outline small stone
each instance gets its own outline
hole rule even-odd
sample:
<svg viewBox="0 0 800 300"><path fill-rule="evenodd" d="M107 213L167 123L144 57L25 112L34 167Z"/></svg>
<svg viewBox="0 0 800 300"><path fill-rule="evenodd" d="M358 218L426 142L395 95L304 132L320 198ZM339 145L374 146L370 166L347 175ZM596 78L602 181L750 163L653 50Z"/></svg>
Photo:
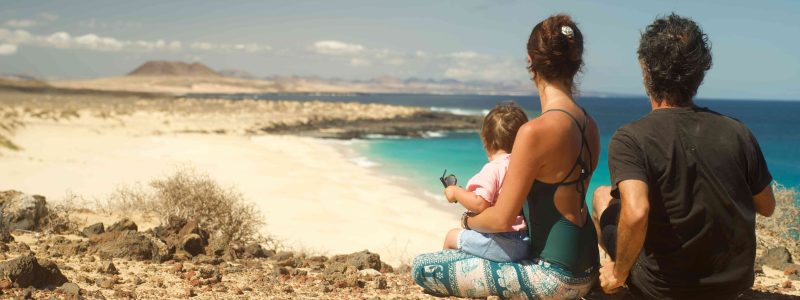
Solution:
<svg viewBox="0 0 800 300"><path fill-rule="evenodd" d="M299 269L293 269L291 273L292 273L292 276L307 276L308 274L309 273L305 270Z"/></svg>
<svg viewBox="0 0 800 300"><path fill-rule="evenodd" d="M246 246L244 250L245 256L245 257L258 258L267 258L271 256L270 254L275 254L273 253L268 253L260 244L254 243Z"/></svg>
<svg viewBox="0 0 800 300"><path fill-rule="evenodd" d="M82 231L83 236L88 237L99 234L104 233L105 231L103 223L95 223L95 224L85 227Z"/></svg>
<svg viewBox="0 0 800 300"><path fill-rule="evenodd" d="M186 289L186 293L187 297L192 297L196 296L194 289L195 288L189 287Z"/></svg>
<svg viewBox="0 0 800 300"><path fill-rule="evenodd" d="M200 283L201 283L199 279L194 279L190 281L190 285L195 287L200 285Z"/></svg>
<svg viewBox="0 0 800 300"><path fill-rule="evenodd" d="M243 292L240 288L236 287L233 287L230 291L234 294L238 295L242 295L243 293Z"/></svg>
<svg viewBox="0 0 800 300"><path fill-rule="evenodd" d="M792 282L789 280L785 280L787 281L782 282L781 287L782 288L784 289L788 289L792 287Z"/></svg>
<svg viewBox="0 0 800 300"><path fill-rule="evenodd" d="M379 271L382 273L393 273L394 271L393 267L391 265L384 263L386 262L381 262L381 268Z"/></svg>
<svg viewBox="0 0 800 300"><path fill-rule="evenodd" d="M294 291L294 289L290 286L286 285L288 286L283 287L282 290L285 293L293 293Z"/></svg>
<svg viewBox="0 0 800 300"><path fill-rule="evenodd" d="M386 289L388 286L387 280L385 278L381 277L375 280L373 284L375 289Z"/></svg>
<svg viewBox="0 0 800 300"><path fill-rule="evenodd" d="M324 285L322 288L322 292L327 293L332 291L335 289L332 286L328 285Z"/></svg>
<svg viewBox="0 0 800 300"><path fill-rule="evenodd" d="M22 296L22 299L27 300L34 300L33 295L33 291L34 291L33 287L28 287L30 288L25 289Z"/></svg>
<svg viewBox="0 0 800 300"><path fill-rule="evenodd" d="M112 261L107 261L102 263L98 270L98 272L105 274L115 275L119 274L119 272L115 265L114 265Z"/></svg>
<svg viewBox="0 0 800 300"><path fill-rule="evenodd" d="M365 269L358 271L358 276L367 280L372 280L375 278L382 276L381 272L378 271L374 269Z"/></svg>
<svg viewBox="0 0 800 300"><path fill-rule="evenodd" d="M281 251L271 257L271 259L278 261L281 261L289 259L293 257L295 253L286 251Z"/></svg>
<svg viewBox="0 0 800 300"><path fill-rule="evenodd" d="M0 290L4 290L8 289L12 287L12 283L10 280L6 279L0 279Z"/></svg>
<svg viewBox="0 0 800 300"><path fill-rule="evenodd" d="M784 268L784 275L788 276L791 275L796 274L798 273L797 266L798 265L791 265Z"/></svg>
<svg viewBox="0 0 800 300"><path fill-rule="evenodd" d="M191 280L195 277L196 273L195 271L188 271L190 272L186 272L184 276L186 280Z"/></svg>
<svg viewBox="0 0 800 300"><path fill-rule="evenodd" d="M98 286L105 289L110 289L114 287L115 281L111 278L106 277L98 281Z"/></svg>
<svg viewBox="0 0 800 300"><path fill-rule="evenodd" d="M144 282L140 277L136 276L135 276L132 281L133 284L138 286L139 285L143 283Z"/></svg>
<svg viewBox="0 0 800 300"><path fill-rule="evenodd" d="M289 275L290 273L289 269L285 267L279 267L275 269L274 270L274 274L279 276L282 275Z"/></svg>
<svg viewBox="0 0 800 300"><path fill-rule="evenodd" d="M131 231L137 231L138 227L136 223L127 218L125 218L113 224L108 228L107 232L122 231L130 230Z"/></svg>
<svg viewBox="0 0 800 300"><path fill-rule="evenodd" d="M64 292L66 294L72 296L77 297L81 294L81 290L79 286L77 284L68 282L68 283L63 284L60 288L60 290Z"/></svg>
<svg viewBox="0 0 800 300"><path fill-rule="evenodd" d="M88 256L87 258L86 256L86 261L89 262L94 262L96 261L94 257L95 256Z"/></svg>
<svg viewBox="0 0 800 300"><path fill-rule="evenodd" d="M777 270L782 270L787 263L792 263L792 258L790 253L784 246L769 249L766 251L764 253L758 260L763 264Z"/></svg>
<svg viewBox="0 0 800 300"><path fill-rule="evenodd" d="M179 273L183 271L183 264L181 263L176 263L173 268L173 271L177 273Z"/></svg>

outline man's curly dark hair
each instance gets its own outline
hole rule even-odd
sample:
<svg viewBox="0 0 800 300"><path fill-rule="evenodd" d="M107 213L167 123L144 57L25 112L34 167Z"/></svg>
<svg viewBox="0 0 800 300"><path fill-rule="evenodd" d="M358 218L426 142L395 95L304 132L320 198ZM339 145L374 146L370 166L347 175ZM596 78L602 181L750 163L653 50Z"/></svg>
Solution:
<svg viewBox="0 0 800 300"><path fill-rule="evenodd" d="M668 16L657 19L647 27L645 32L641 34L640 44L637 52L639 60L643 68L644 80L648 95L658 102L665 101L672 105L681 106L687 106L692 104L692 100L704 78L705 72L711 68L712 64L711 46L707 36L693 20L672 13Z"/></svg>

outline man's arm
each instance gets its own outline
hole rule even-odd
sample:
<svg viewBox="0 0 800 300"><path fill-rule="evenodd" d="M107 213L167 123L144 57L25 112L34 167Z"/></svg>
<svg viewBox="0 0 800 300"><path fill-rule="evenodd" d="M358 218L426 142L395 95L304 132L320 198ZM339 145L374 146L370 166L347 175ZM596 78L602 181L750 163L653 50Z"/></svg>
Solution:
<svg viewBox="0 0 800 300"><path fill-rule="evenodd" d="M445 195L448 201L452 202L456 202L460 203L463 207L472 212L476 213L480 213L490 206L489 202L480 196L472 192L468 191L463 188L454 185L446 188L445 191Z"/></svg>
<svg viewBox="0 0 800 300"><path fill-rule="evenodd" d="M631 267L636 260L643 246L648 224L649 204L647 183L639 180L625 180L618 183L621 200L620 218L617 229L617 242L616 261L604 265L600 271L601 286L606 293L613 293L624 284L630 272Z"/></svg>
<svg viewBox="0 0 800 300"><path fill-rule="evenodd" d="M776 205L775 196L774 198L773 190L771 185L767 185L761 192L753 196L753 202L755 211L759 214L766 217L770 217L774 212Z"/></svg>

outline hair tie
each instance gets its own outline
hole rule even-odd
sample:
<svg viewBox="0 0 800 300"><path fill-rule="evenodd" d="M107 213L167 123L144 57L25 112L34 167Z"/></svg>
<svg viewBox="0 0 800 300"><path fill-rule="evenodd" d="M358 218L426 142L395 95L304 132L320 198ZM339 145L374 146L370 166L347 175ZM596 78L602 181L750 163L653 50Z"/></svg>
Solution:
<svg viewBox="0 0 800 300"><path fill-rule="evenodd" d="M569 26L564 25L564 26L561 27L561 33L570 38L572 38L574 37L574 33L573 29Z"/></svg>

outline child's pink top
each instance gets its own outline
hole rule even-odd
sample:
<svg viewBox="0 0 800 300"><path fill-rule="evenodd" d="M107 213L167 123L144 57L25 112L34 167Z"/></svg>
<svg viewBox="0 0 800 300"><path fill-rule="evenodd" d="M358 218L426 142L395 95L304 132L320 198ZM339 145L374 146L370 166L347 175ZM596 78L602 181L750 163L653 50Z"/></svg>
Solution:
<svg viewBox="0 0 800 300"><path fill-rule="evenodd" d="M501 187L510 161L510 154L505 154L497 157L485 165L480 172L473 176L468 182L466 186L466 190L472 192L486 200L489 204L493 206L498 198L501 191ZM511 227L516 231L527 229L523 216L517 216L516 222Z"/></svg>

